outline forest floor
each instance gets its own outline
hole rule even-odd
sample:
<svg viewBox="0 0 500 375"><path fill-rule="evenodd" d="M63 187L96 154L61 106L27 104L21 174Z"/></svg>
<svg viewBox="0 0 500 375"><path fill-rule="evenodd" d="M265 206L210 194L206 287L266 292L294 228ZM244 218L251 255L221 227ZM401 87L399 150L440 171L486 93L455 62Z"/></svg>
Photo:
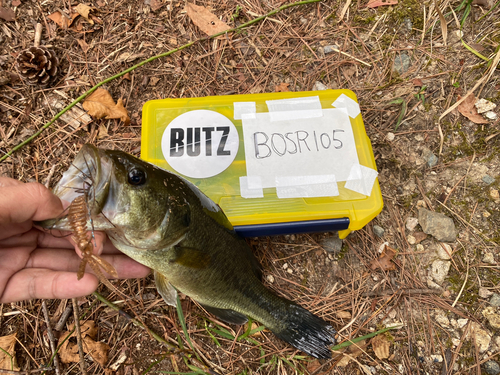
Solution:
<svg viewBox="0 0 500 375"><path fill-rule="evenodd" d="M88 374L198 373L200 369L225 374L500 374L500 330L500 132L499 107L493 108L489 119L475 111L476 98L500 105L500 6L498 1L426 1L409 0L389 1L369 9L366 1L327 0L283 10L240 31L215 40L203 40L169 56L156 60L104 85L114 99L122 98L131 122L126 125L118 119L69 121L62 118L0 164L0 175L21 180L55 184L84 143L140 155L142 105L152 99L332 89L350 89L357 95L366 131L372 143L385 208L370 224L341 241L332 233L267 237L248 240L264 269L264 283L279 294L293 300L330 322L339 332L339 341L355 338L393 324L402 324L402 328L385 333L381 339L363 341L328 360L314 360L280 341L266 329L244 338L245 327L226 325L209 316L188 297L182 300L186 328L200 360L179 350L172 350L132 323L129 316L117 312L92 295L78 300L84 323L96 326L94 339L109 346L107 357L100 362L94 357L106 354L106 346L85 357ZM93 0L88 19L76 12L78 2L60 1L3 0L0 17L0 157L35 133L61 109L96 84L145 59L207 36L188 17L183 0ZM0 306L0 338L18 333L13 353L21 371L40 369L52 361L41 300L33 300ZM102 285L98 291L172 344L189 348L176 309L165 305L156 290L152 276L142 280L113 281L114 285L131 299L126 301ZM16 69L16 56L33 45L36 23L42 24L41 45L53 50L59 59L58 71L48 86L29 85ZM273 0L216 1L195 0L232 28L282 6L287 1ZM422 228L420 208L451 219L457 236ZM71 307L71 300L46 300L52 325ZM385 245L398 251L385 270L372 266ZM61 373L81 373L78 360L60 366ZM56 333L62 336L68 327L63 325ZM469 94L457 110L457 101Z"/></svg>

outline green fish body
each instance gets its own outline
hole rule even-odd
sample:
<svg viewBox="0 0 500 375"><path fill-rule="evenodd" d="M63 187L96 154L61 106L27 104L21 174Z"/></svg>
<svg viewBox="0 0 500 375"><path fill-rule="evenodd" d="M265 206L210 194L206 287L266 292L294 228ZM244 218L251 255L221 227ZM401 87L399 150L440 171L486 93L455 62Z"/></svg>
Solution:
<svg viewBox="0 0 500 375"><path fill-rule="evenodd" d="M328 323L291 301L275 295L261 283L261 269L247 243L235 233L222 210L195 186L181 177L120 151L102 150L90 145L85 145L53 191L60 197L71 202L77 195L86 194L92 219L92 228L105 231L115 247L130 257L154 270L156 286L166 303L175 306L178 290L198 302L220 319L228 323L243 324L250 317L264 324L278 337L315 358L328 358L332 355L329 346L335 343L335 331ZM43 223L46 228L69 229L67 219Z"/></svg>

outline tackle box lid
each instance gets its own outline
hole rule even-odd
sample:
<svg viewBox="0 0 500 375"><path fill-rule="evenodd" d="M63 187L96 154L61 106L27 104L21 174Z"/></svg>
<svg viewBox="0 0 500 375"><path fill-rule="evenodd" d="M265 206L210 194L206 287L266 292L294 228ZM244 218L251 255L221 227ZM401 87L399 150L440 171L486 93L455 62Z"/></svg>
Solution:
<svg viewBox="0 0 500 375"><path fill-rule="evenodd" d="M362 228L382 210L383 204L371 143L366 133L356 96L351 90L323 90L325 91L271 93L154 100L146 102L143 108L141 154L142 159L183 176L199 188L223 209L236 231L245 236L252 236L337 230L341 239L350 232Z"/></svg>

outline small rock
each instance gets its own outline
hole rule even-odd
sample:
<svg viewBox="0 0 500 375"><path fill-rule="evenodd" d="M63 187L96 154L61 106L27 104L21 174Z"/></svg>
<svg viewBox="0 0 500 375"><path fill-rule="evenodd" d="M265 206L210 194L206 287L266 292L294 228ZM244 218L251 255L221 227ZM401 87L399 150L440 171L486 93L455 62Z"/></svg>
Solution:
<svg viewBox="0 0 500 375"><path fill-rule="evenodd" d="M491 120L496 120L498 117L497 113L492 111L488 111L484 113L483 116Z"/></svg>
<svg viewBox="0 0 500 375"><path fill-rule="evenodd" d="M438 158L436 156L432 151L427 148L424 148L422 154L422 156L426 162L429 168L431 168L435 166L438 162Z"/></svg>
<svg viewBox="0 0 500 375"><path fill-rule="evenodd" d="M418 244L427 238L427 234L426 234L423 232L414 232L413 235L415 239L417 244Z"/></svg>
<svg viewBox="0 0 500 375"><path fill-rule="evenodd" d="M500 199L500 195L498 190L494 189L491 189L490 192L490 197L495 200L496 200Z"/></svg>
<svg viewBox="0 0 500 375"><path fill-rule="evenodd" d="M474 322L472 324L471 322L472 331L475 341L480 353L482 353L488 350L491 340L491 335L486 331L480 328L480 325Z"/></svg>
<svg viewBox="0 0 500 375"><path fill-rule="evenodd" d="M441 285L448 274L451 265L450 261L436 260L432 263L431 268L431 275L433 279L436 283Z"/></svg>
<svg viewBox="0 0 500 375"><path fill-rule="evenodd" d="M444 327L448 327L450 326L450 322L448 318L443 314L445 313L439 313L441 314L437 314L434 319L438 323L442 326Z"/></svg>
<svg viewBox="0 0 500 375"><path fill-rule="evenodd" d="M492 111L495 107L496 109L496 104L483 98L479 99L477 99L474 105L475 105L476 108L478 113L484 113L490 111Z"/></svg>
<svg viewBox="0 0 500 375"><path fill-rule="evenodd" d="M461 340L457 338L453 338L451 339L453 346L457 347L461 344Z"/></svg>
<svg viewBox="0 0 500 375"><path fill-rule="evenodd" d="M490 375L496 375L500 374L500 366L497 362L493 360L489 360L483 364L483 368L486 373Z"/></svg>
<svg viewBox="0 0 500 375"><path fill-rule="evenodd" d="M484 263L492 264L496 264L493 253L489 252L486 252L483 257L482 260Z"/></svg>
<svg viewBox="0 0 500 375"><path fill-rule="evenodd" d="M486 288L482 287L480 287L478 293L480 297L485 299L489 297L494 293L490 291Z"/></svg>
<svg viewBox="0 0 500 375"><path fill-rule="evenodd" d="M328 253L332 253L335 254L340 252L342 248L343 242L343 240L336 237L330 237L321 241L321 245Z"/></svg>
<svg viewBox="0 0 500 375"><path fill-rule="evenodd" d="M435 248L437 256L442 260L449 260L451 259L451 255L453 251L450 245L449 245L445 243L438 243Z"/></svg>
<svg viewBox="0 0 500 375"><path fill-rule="evenodd" d="M292 268L288 268L286 271L287 273L292 274L293 272Z"/></svg>
<svg viewBox="0 0 500 375"><path fill-rule="evenodd" d="M496 293L493 293L492 298L491 296L490 302L489 302L491 306L498 307L500 306L500 295Z"/></svg>
<svg viewBox="0 0 500 375"><path fill-rule="evenodd" d="M300 23L304 24L304 25L308 23L308 20L306 18L302 17L300 19Z"/></svg>
<svg viewBox="0 0 500 375"><path fill-rule="evenodd" d="M374 225L373 227L373 231L376 236L380 238L382 238L383 237L385 232L384 228L381 227L377 225Z"/></svg>
<svg viewBox="0 0 500 375"><path fill-rule="evenodd" d="M491 326L492 327L496 329L500 329L500 315L496 313L496 309L494 307L490 306L488 307L482 311L482 315L486 318Z"/></svg>
<svg viewBox="0 0 500 375"><path fill-rule="evenodd" d="M432 277L428 277L427 280L427 284L429 288L433 289L437 289L439 290L443 288L438 284L436 283L432 280Z"/></svg>
<svg viewBox="0 0 500 375"><path fill-rule="evenodd" d="M395 134L391 132L388 132L386 136L387 141L392 142L395 138Z"/></svg>
<svg viewBox="0 0 500 375"><path fill-rule="evenodd" d="M406 227L409 231L413 231L418 224L418 219L413 217L409 217L406 221Z"/></svg>
<svg viewBox="0 0 500 375"><path fill-rule="evenodd" d="M312 91L321 91L326 90L329 88L321 82L320 81L316 81L313 86Z"/></svg>
<svg viewBox="0 0 500 375"><path fill-rule="evenodd" d="M282 267L285 271L288 267L288 263L284 263Z"/></svg>
<svg viewBox="0 0 500 375"><path fill-rule="evenodd" d="M267 279L268 282L272 284L272 282L273 284L275 280L273 275L267 275L266 279Z"/></svg>
<svg viewBox="0 0 500 375"><path fill-rule="evenodd" d="M462 328L468 323L468 319L462 318L461 319L457 319L457 327L461 329Z"/></svg>
<svg viewBox="0 0 500 375"><path fill-rule="evenodd" d="M395 57L393 67L393 71L395 71L401 75L408 71L410 66L410 58L407 53L404 52Z"/></svg>
<svg viewBox="0 0 500 375"><path fill-rule="evenodd" d="M405 17L403 20L403 25L405 29L409 32L411 32L413 28L413 25L410 17Z"/></svg>
<svg viewBox="0 0 500 375"><path fill-rule="evenodd" d="M432 362L436 363L440 363L444 360L443 359L442 355L430 355L430 357L432 361Z"/></svg>
<svg viewBox="0 0 500 375"><path fill-rule="evenodd" d="M333 52L335 52L339 50L339 46L335 45L327 45L323 47L324 53L327 54Z"/></svg>
<svg viewBox="0 0 500 375"><path fill-rule="evenodd" d="M422 208L420 208L418 212L418 220L422 228L425 233L434 236L437 240L447 242L451 242L455 241L456 237L456 232L454 223L452 219L443 214L435 212Z"/></svg>
<svg viewBox="0 0 500 375"><path fill-rule="evenodd" d="M411 245L416 244L416 240L414 236L410 235L408 235L407 238L408 243Z"/></svg>
<svg viewBox="0 0 500 375"><path fill-rule="evenodd" d="M482 177L482 181L488 185L489 185L495 182L495 179L492 177L488 175L485 175Z"/></svg>

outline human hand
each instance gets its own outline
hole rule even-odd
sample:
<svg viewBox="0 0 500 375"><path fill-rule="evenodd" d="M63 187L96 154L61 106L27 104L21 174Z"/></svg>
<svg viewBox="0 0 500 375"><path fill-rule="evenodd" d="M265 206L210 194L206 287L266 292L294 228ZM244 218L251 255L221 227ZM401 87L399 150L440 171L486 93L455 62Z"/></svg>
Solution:
<svg viewBox="0 0 500 375"><path fill-rule="evenodd" d="M98 287L98 280L95 275L86 272L81 280L76 280L80 259L75 250L79 253L69 235L54 231L49 233L33 227L33 221L39 221L57 217L63 212L63 202L40 183L26 183L0 176L0 303L12 302L36 298L53 299L73 298L90 294ZM120 278L136 278L145 277L149 272L148 268L136 262L119 251L111 244L106 242L107 238L104 233L96 232L97 254L114 266Z"/></svg>

